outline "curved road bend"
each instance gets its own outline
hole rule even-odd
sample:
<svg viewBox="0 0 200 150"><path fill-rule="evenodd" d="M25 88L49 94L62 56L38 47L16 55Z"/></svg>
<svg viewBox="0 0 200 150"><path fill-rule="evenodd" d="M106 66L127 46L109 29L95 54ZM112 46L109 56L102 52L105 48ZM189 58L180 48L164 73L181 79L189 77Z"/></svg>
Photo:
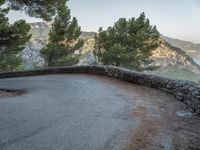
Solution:
<svg viewBox="0 0 200 150"><path fill-rule="evenodd" d="M22 89L27 92L19 97L0 98L0 149L3 150L117 150L157 149L178 149L182 150L187 149L200 149L200 119L188 113L184 114L187 110L185 105L175 99L171 96L149 88L135 85L128 83L104 77L80 74L74 75L54 75L31 77L4 79L0 79L0 88Z"/></svg>

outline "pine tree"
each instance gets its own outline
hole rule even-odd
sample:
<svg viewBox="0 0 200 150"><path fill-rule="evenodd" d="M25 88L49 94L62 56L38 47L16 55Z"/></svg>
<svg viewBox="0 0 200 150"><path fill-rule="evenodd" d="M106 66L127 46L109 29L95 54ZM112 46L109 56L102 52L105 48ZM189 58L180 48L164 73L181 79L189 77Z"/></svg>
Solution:
<svg viewBox="0 0 200 150"><path fill-rule="evenodd" d="M49 34L49 42L44 49L41 50L41 53L45 60L48 67L57 66L63 66L76 64L78 60L75 56L73 56L74 51L78 49L83 45L83 41L78 39L81 33L81 30L79 26L76 18L71 19L70 11L64 2L59 5L57 14L54 19L54 21L52 25L52 28Z"/></svg>
<svg viewBox="0 0 200 150"><path fill-rule="evenodd" d="M127 21L125 18L121 18L115 23L113 27L108 27L108 29L104 31L101 27L98 35L96 38L96 48L95 55L98 57L99 61L106 65L112 65L119 66L131 69L139 70L139 71L147 69L152 69L155 67L147 67L147 65L153 61L150 59L151 53L151 51L157 47L158 45L159 33L156 28L155 26L151 26L148 19L147 20L144 13L143 13L137 18L132 18Z"/></svg>
<svg viewBox="0 0 200 150"><path fill-rule="evenodd" d="M8 5L10 9L18 11L18 10L22 10L23 11L28 15L32 17L39 18L41 18L47 21L51 21L52 19L55 15L57 10L60 3L66 3L67 0L0 0L0 4L6 4Z"/></svg>
<svg viewBox="0 0 200 150"><path fill-rule="evenodd" d="M20 66L21 62L20 58L17 55L20 51L24 49L25 45L25 43L29 40L31 36L29 33L29 32L31 28L24 20L20 20L11 25L9 22L8 18L6 16L7 12L8 14L9 9L4 9L0 8L0 71L11 71L16 69Z"/></svg>

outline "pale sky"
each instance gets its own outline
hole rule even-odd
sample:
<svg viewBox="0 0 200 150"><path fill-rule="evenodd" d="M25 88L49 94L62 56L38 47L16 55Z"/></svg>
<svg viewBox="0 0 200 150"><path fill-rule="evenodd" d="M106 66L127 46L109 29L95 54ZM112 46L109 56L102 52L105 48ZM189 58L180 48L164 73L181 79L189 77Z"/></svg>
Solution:
<svg viewBox="0 0 200 150"><path fill-rule="evenodd" d="M71 14L77 18L81 27L83 31L97 31L101 25L105 30L109 26L113 25L120 17L130 18L133 17L138 17L141 12L145 12L147 18L149 18L152 25L156 25L161 34L175 38L191 41L198 43L200 43L200 0L69 0L68 5L71 10ZM11 22L22 18L27 20L27 22L32 22L41 21L40 19L30 18L26 16L23 12L10 12L9 17Z"/></svg>

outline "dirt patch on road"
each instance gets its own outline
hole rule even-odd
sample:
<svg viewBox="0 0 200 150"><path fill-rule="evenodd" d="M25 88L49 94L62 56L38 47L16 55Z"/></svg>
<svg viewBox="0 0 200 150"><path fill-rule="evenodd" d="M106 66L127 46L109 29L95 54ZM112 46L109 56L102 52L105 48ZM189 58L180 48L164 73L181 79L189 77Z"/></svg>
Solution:
<svg viewBox="0 0 200 150"><path fill-rule="evenodd" d="M131 114L134 118L135 117L141 118L139 120L140 124L139 125L136 129L134 129L133 133L134 133L131 137L131 139L128 144L127 143L124 149L124 150L128 150L132 149L137 150L144 149L150 143L152 143L151 138L155 135L156 135L158 131L157 130L156 124L150 120L146 119L146 108L142 106L140 106Z"/></svg>
<svg viewBox="0 0 200 150"><path fill-rule="evenodd" d="M130 111L130 116L138 120L139 124L137 128L130 132L130 136L129 140L125 143L124 150L200 150L200 118L192 114L186 106L186 105L181 102L170 95L157 90L142 86L140 86L129 83L108 78L101 78L105 83L109 83L116 86L112 88L119 88L118 96L127 96L130 102L135 107L131 113ZM94 77L97 79L98 77Z"/></svg>
<svg viewBox="0 0 200 150"><path fill-rule="evenodd" d="M3 98L14 97L22 95L24 92L21 90L12 90L4 89L0 89L0 98Z"/></svg>

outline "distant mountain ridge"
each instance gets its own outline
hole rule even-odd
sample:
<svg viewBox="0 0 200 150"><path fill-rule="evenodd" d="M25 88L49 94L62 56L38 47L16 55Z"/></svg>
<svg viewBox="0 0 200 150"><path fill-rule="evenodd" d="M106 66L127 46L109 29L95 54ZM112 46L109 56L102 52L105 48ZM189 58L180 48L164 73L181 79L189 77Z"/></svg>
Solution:
<svg viewBox="0 0 200 150"><path fill-rule="evenodd" d="M162 38L164 39L169 43L174 46L179 48L187 53L188 55L193 56L199 55L200 57L200 44L195 43L187 41L182 40L169 37L161 35Z"/></svg>

